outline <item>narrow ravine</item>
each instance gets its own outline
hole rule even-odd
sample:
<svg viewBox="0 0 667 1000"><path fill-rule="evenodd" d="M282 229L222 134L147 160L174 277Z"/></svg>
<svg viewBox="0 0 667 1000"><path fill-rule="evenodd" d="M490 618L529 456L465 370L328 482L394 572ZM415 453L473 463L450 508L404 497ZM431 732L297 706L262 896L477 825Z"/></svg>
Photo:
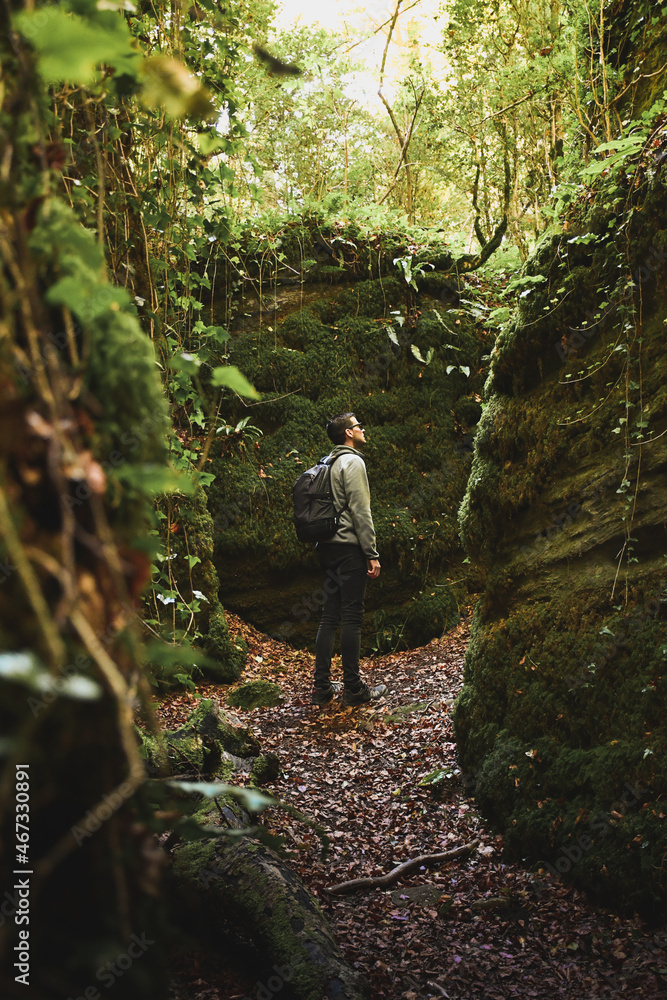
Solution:
<svg viewBox="0 0 667 1000"><path fill-rule="evenodd" d="M458 771L450 710L460 686L467 633L466 623L419 649L367 661L364 670L369 682L386 682L390 692L379 706L343 710L338 701L322 710L309 704L312 656L269 638L229 615L231 629L242 632L250 648L245 680L262 677L280 683L286 698L281 707L236 713L261 739L263 750L279 754L283 772L269 790L326 828L332 845L323 859L318 833L282 810L270 809L263 821L284 838L291 864L318 898L348 959L368 976L373 1000L425 1000L430 998L505 1000L510 997L589 999L597 997L667 997L667 933L649 927L638 918L623 917L596 907L585 895L542 868L534 871L503 861L503 844L475 809L473 782ZM325 888L353 878L380 875L418 855L445 851L479 839L475 854L440 868L426 868L390 888L334 897ZM196 955L178 971L183 996L224 1000L261 994L260 984L230 980L219 966ZM171 723L185 719L192 697L180 695L165 701L160 712ZM201 691L224 702L225 689L207 685ZM435 771L445 772L437 785L420 783Z"/></svg>

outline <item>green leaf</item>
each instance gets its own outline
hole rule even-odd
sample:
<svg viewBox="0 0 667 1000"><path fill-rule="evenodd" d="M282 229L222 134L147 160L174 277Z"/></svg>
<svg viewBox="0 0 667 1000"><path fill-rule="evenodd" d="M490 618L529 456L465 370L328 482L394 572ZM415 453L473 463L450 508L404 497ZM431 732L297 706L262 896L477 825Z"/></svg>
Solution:
<svg viewBox="0 0 667 1000"><path fill-rule="evenodd" d="M216 661L205 655L202 651L185 644L181 645L173 643L167 643L161 640L153 640L144 647L144 656L147 663L165 667L178 666L202 667L207 666L216 667Z"/></svg>
<svg viewBox="0 0 667 1000"><path fill-rule="evenodd" d="M506 323L510 316L510 311L509 307L500 307L492 310L489 315L488 322L494 325L500 325Z"/></svg>
<svg viewBox="0 0 667 1000"><path fill-rule="evenodd" d="M196 354L192 354L188 352L183 352L169 359L169 368L174 370L187 372L189 374L197 374L201 365L201 360Z"/></svg>
<svg viewBox="0 0 667 1000"><path fill-rule="evenodd" d="M190 476L171 467L148 463L134 464L128 462L115 469L111 474L124 484L136 488L141 492L150 495L161 493L179 492L186 495L190 495L194 492L196 487Z"/></svg>
<svg viewBox="0 0 667 1000"><path fill-rule="evenodd" d="M52 693L64 695L75 700L96 700L104 694L101 686L91 678L80 674L55 674L46 669L32 654L15 652L0 654L0 678L10 682L19 683L40 694Z"/></svg>
<svg viewBox="0 0 667 1000"><path fill-rule="evenodd" d="M427 364L416 345L412 344L411 343L410 348L413 355L420 363Z"/></svg>
<svg viewBox="0 0 667 1000"><path fill-rule="evenodd" d="M129 296L125 289L100 282L94 283L87 274L62 278L50 287L45 297L49 304L66 306L84 323L91 322L112 310L117 311L129 304Z"/></svg>
<svg viewBox="0 0 667 1000"><path fill-rule="evenodd" d="M512 278L508 284L505 290L506 293L521 288L536 286L543 283L547 280L545 276L541 275L525 275L516 278Z"/></svg>
<svg viewBox="0 0 667 1000"><path fill-rule="evenodd" d="M173 58L156 54L144 60L143 69L146 82L141 94L142 103L149 108L162 107L170 118L178 118L186 116L206 120L210 119L215 112L208 93L201 85L198 79L191 74L185 65Z"/></svg>
<svg viewBox="0 0 667 1000"><path fill-rule="evenodd" d="M193 470L192 475L201 486L208 487L216 478L215 474L205 472L198 470Z"/></svg>
<svg viewBox="0 0 667 1000"><path fill-rule="evenodd" d="M568 241L569 244L588 244L592 242L596 242L598 238L595 234L587 233L588 234L576 236L569 240Z"/></svg>
<svg viewBox="0 0 667 1000"><path fill-rule="evenodd" d="M397 336L393 327L389 325L385 325L385 328L390 339L396 346L400 346Z"/></svg>
<svg viewBox="0 0 667 1000"><path fill-rule="evenodd" d="M209 783L203 782L193 782L173 780L166 783L172 787L188 793L199 794L209 798L213 798L224 795L230 795L238 799L252 812L260 812L269 806L277 804L274 798L252 788L239 787L222 782Z"/></svg>
<svg viewBox="0 0 667 1000"><path fill-rule="evenodd" d="M261 398L261 396L240 371L236 366L223 366L214 368L211 379L211 385L216 386L221 386L229 388L241 395L257 399Z"/></svg>
<svg viewBox="0 0 667 1000"><path fill-rule="evenodd" d="M223 344L230 340L231 334L221 326L214 326L216 325L204 328L203 335L209 337L218 344Z"/></svg>
<svg viewBox="0 0 667 1000"><path fill-rule="evenodd" d="M632 135L624 137L604 143L596 147L595 152L610 151L634 151L642 146L647 136L643 133L636 133Z"/></svg>
<svg viewBox="0 0 667 1000"><path fill-rule="evenodd" d="M95 80L98 74L97 68L104 62L125 74L137 76L142 56L132 45L130 34L125 21L115 13L108 11L99 13L94 19L87 19L65 12L60 5L51 4L32 11L22 11L13 18L14 26L36 51L39 72L45 82L67 82L73 84L86 84Z"/></svg>
<svg viewBox="0 0 667 1000"><path fill-rule="evenodd" d="M216 152L224 152L229 141L226 138L215 133L205 132L197 135L195 143L200 153L204 156L209 156Z"/></svg>

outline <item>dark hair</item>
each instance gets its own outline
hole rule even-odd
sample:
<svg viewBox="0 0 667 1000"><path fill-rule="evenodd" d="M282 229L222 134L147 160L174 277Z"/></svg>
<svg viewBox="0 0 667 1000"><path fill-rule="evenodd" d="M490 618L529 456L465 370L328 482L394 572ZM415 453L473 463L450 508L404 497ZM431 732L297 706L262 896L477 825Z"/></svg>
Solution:
<svg viewBox="0 0 667 1000"><path fill-rule="evenodd" d="M336 445L340 445L344 444L346 438L345 431L351 424L351 420L355 415L351 412L344 412L336 415L329 420L326 426L326 430L330 440Z"/></svg>

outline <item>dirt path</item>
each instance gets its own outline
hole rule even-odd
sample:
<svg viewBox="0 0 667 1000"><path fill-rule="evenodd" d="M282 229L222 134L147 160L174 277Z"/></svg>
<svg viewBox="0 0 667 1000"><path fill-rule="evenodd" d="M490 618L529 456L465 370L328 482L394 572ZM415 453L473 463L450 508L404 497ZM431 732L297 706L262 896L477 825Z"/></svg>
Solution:
<svg viewBox="0 0 667 1000"><path fill-rule="evenodd" d="M364 971L371 984L373 1000L423 1000L440 996L456 1000L506 1000L513 997L585 1000L601 997L667 998L667 933L594 907L584 895L541 870L536 872L503 862L502 842L480 817L457 765L449 710L460 687L467 632L465 624L421 649L368 662L362 672L370 683L385 682L390 690L382 705L357 709L342 709L338 700L321 710L310 705L312 657L270 639L230 616L232 631L242 631L251 649L244 681L259 676L279 682L287 697L279 708L236 713L261 739L263 749L276 751L284 771L270 790L326 827L332 842L327 858L320 857L320 841L312 829L275 808L265 815L265 822L284 837L294 867L319 900L348 959ZM383 874L416 855L447 850L479 838L481 848L472 856L440 869L423 870L390 889L333 898L323 888L352 878ZM248 986L220 985L203 977L199 996L213 1000L255 995ZM165 705L165 715L186 714L188 698L182 696ZM420 782L435 771L445 772L436 789ZM206 695L220 697L220 691L207 685Z"/></svg>

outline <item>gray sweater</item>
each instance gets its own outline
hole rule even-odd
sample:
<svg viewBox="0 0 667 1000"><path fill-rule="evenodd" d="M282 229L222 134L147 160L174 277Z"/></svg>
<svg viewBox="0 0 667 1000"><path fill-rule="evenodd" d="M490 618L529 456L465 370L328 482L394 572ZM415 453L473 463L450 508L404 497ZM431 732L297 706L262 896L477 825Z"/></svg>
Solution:
<svg viewBox="0 0 667 1000"><path fill-rule="evenodd" d="M379 555L376 546L376 539L370 506L370 493L365 463L359 451L346 445L334 446L330 456L342 455L332 466L331 479L335 506L339 510L348 504L348 508L343 512L338 531L329 541L335 543L350 543L360 545L364 554L367 559L378 559Z"/></svg>

